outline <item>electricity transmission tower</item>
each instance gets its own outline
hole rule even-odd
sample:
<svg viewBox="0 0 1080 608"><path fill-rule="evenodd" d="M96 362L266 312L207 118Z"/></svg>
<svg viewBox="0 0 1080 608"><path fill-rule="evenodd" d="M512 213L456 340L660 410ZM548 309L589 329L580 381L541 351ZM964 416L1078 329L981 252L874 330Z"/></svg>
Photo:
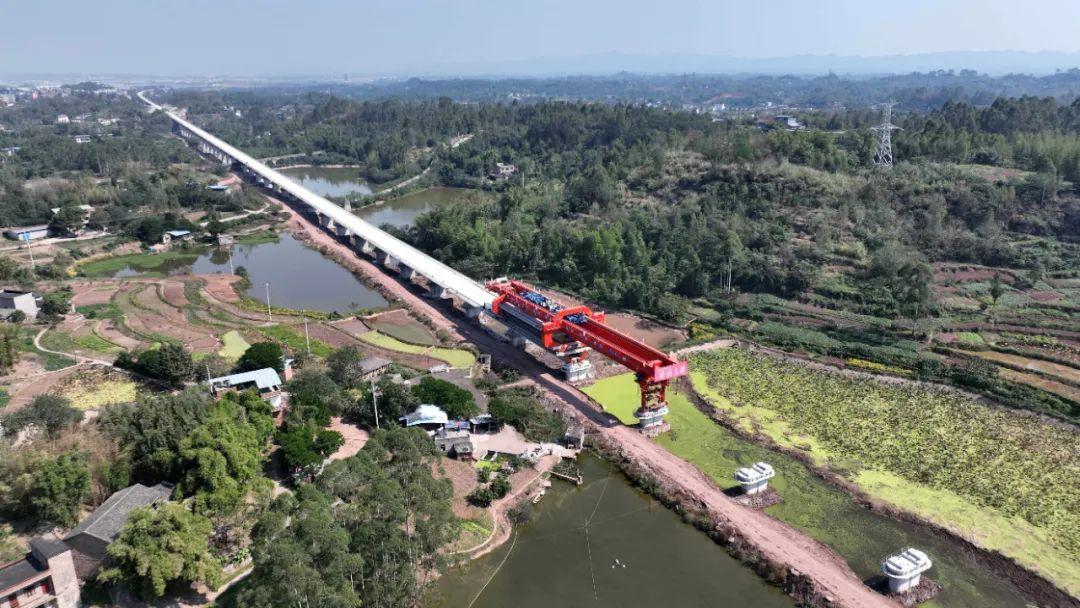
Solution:
<svg viewBox="0 0 1080 608"><path fill-rule="evenodd" d="M898 103L894 102L886 102L879 105L883 112L883 119L881 125L872 128L870 129L878 134L878 142L877 151L874 157L874 163L879 166L890 167L893 165L893 156L891 142L891 134L892 130L900 128L891 124L892 108Z"/></svg>

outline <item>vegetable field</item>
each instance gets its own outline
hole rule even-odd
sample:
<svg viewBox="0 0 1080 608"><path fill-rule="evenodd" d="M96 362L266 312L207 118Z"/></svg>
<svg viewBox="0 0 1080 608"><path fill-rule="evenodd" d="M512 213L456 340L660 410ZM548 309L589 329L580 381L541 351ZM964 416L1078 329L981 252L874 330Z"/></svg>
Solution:
<svg viewBox="0 0 1080 608"><path fill-rule="evenodd" d="M715 403L742 425L760 430L781 444L809 451L816 460L846 471L871 493L883 478L891 479L888 500L923 514L938 509L936 521L947 525L950 513L987 511L988 521L1015 517L1037 529L1042 552L1021 551L1030 559L1033 555L1060 579L1077 573L1075 564L1080 556L1080 434L1073 428L1007 410L997 409L937 388L907 384L894 384L830 372L733 349L694 356L695 384L705 384L702 392L724 397L730 402ZM990 539L979 539L1009 555L1015 547ZM957 500L936 502L921 500L934 491Z"/></svg>

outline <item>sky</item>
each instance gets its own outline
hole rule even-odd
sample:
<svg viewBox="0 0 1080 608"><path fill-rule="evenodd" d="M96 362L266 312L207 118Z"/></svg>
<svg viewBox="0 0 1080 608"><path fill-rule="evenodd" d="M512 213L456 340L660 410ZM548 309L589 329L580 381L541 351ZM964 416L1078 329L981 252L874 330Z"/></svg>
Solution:
<svg viewBox="0 0 1080 608"><path fill-rule="evenodd" d="M1080 51L1080 0L905 0L898 2L842 0L457 0L268 0L244 2L225 0L0 0L0 74L97 73L203 76L366 75L423 73L451 65L465 73L495 64L548 57L573 57L608 53L721 55L756 58L830 54L870 56L958 51Z"/></svg>

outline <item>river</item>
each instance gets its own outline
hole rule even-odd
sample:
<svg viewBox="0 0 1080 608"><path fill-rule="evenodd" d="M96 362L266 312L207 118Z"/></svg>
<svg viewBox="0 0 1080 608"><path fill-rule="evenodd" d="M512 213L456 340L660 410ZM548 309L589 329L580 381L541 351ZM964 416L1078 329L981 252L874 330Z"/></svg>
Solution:
<svg viewBox="0 0 1080 608"><path fill-rule="evenodd" d="M601 607L647 606L780 608L793 606L793 601L730 556L703 533L682 522L676 514L630 485L624 476L607 462L586 453L579 460L586 482L581 488L556 480L541 503L533 507L530 521L515 528L515 536L490 554L444 574L433 587L425 603L428 608L546 608L590 605Z"/></svg>

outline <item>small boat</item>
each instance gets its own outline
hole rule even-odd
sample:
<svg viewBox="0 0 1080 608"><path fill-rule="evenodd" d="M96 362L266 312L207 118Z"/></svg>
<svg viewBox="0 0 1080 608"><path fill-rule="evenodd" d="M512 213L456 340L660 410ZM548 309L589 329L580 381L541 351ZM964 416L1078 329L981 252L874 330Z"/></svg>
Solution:
<svg viewBox="0 0 1080 608"><path fill-rule="evenodd" d="M543 498L546 493L546 490L542 490L535 495L532 500L532 504L537 504Z"/></svg>

